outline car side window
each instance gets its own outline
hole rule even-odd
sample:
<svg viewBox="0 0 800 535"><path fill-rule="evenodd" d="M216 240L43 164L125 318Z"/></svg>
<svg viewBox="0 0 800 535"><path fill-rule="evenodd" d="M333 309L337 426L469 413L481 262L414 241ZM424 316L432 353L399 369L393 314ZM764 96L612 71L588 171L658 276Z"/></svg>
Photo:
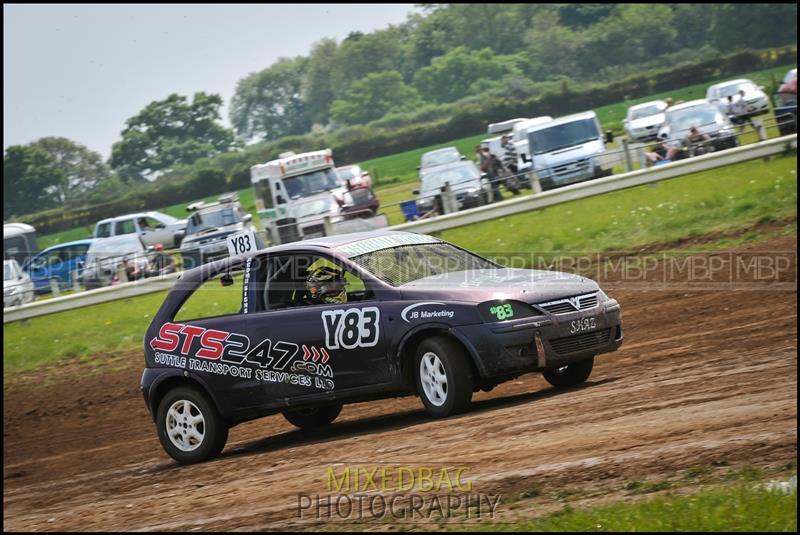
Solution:
<svg viewBox="0 0 800 535"><path fill-rule="evenodd" d="M118 235L134 233L136 232L134 221L129 219L130 220L125 220L116 222L115 227L115 235Z"/></svg>
<svg viewBox="0 0 800 535"><path fill-rule="evenodd" d="M110 237L111 223L105 223L98 225L96 233L96 238L103 238Z"/></svg>
<svg viewBox="0 0 800 535"><path fill-rule="evenodd" d="M184 321L239 314L242 308L243 272L229 274L221 273L203 282L184 302L177 311L173 319L175 321ZM232 284L223 284L224 280L230 277L234 280Z"/></svg>
<svg viewBox="0 0 800 535"><path fill-rule="evenodd" d="M275 256L266 261L261 262L262 266L256 275L257 292L256 311L319 305L356 302L374 299L374 294L361 278L329 258L311 254L296 254ZM323 299L316 298L309 289L307 282L311 274L320 272L320 268L327 268L342 273L344 277L343 292L338 292Z"/></svg>

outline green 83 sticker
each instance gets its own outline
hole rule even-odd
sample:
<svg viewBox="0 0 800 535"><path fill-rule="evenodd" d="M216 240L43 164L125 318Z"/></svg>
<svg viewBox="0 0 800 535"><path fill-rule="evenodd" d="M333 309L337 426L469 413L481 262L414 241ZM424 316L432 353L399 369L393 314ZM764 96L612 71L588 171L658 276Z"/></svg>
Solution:
<svg viewBox="0 0 800 535"><path fill-rule="evenodd" d="M492 306L490 309L490 313L494 315L499 320L504 320L513 317L513 310L511 304L507 303L508 304Z"/></svg>

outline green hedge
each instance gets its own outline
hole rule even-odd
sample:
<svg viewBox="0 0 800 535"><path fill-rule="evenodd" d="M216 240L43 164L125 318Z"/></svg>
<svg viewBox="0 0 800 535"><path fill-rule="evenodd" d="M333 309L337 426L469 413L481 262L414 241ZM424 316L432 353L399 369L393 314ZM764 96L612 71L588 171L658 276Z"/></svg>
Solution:
<svg viewBox="0 0 800 535"><path fill-rule="evenodd" d="M337 163L343 165L449 141L484 131L488 123L511 117L529 117L542 115L561 116L660 92L735 75L748 70L759 70L796 62L797 46L791 46L761 51L746 50L723 56L718 54L700 62L677 65L667 69L653 70L606 84L579 84L568 79L530 84L524 91L516 91L514 97L492 93L471 97L437 107L427 106L411 114L394 114L368 124L345 127L330 133L313 133L285 137L275 141L256 144L237 152L228 153L178 168L158 179L156 183L137 186L123 198L86 208L67 210L51 210L20 217L20 221L32 224L42 235L94 224L97 220L121 214L193 200L229 190L245 188L250 184L249 166L268 161L287 150L301 152L333 147Z"/></svg>

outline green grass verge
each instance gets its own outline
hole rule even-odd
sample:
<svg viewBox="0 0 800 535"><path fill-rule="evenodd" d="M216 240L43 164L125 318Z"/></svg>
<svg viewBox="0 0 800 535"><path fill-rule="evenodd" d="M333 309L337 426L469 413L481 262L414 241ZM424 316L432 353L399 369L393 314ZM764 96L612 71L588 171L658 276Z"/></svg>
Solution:
<svg viewBox="0 0 800 535"><path fill-rule="evenodd" d="M759 159L639 187L562 204L549 208L520 214L442 232L442 238L471 250L487 253L532 252L536 253L573 252L628 251L646 244L663 243L788 218L796 215L797 191L796 170L797 156L781 156L766 161Z"/></svg>
<svg viewBox="0 0 800 535"><path fill-rule="evenodd" d="M797 215L796 155L742 163L657 183L563 204L542 210L520 214L444 232L441 237L466 248L486 254L515 252L538 253L545 256L559 252L595 252L631 249L645 244L669 242L678 239L751 226L757 223L786 219ZM63 358L91 355L141 347L143 334L165 295L161 292L131 299L102 304L4 325L4 371L8 373L32 369L43 363ZM741 239L759 239L760 235L752 232Z"/></svg>
<svg viewBox="0 0 800 535"><path fill-rule="evenodd" d="M416 168L424 152L454 145L459 151L470 159L474 158L474 146L490 135L481 133L452 141L387 156L367 160L360 163L361 167L369 171L376 180L375 192L384 207L395 204L400 201L414 198L412 191L415 188L418 174ZM603 129L622 133L622 122L629 106L651 100L672 97L674 101L704 98L706 89L712 84L725 80L721 79L710 82L691 86L676 90L659 93L628 101L605 106L595 109ZM39 247L44 248L57 244L85 238L93 233L93 226L88 226L38 237ZM767 86L772 83L773 76L778 80L782 79L788 67L782 66L743 74L739 77L748 78L757 84ZM248 187L238 191L244 209L256 216L252 187ZM182 219L186 216L185 206L190 203L178 203L171 206L155 209ZM385 209L391 225L402 223L404 219L398 205ZM743 144L754 141L754 134L749 133L742 140ZM217 196L207 196L204 200L213 201ZM615 173L623 172L621 168L615 168ZM770 132L770 136L776 136L775 132Z"/></svg>
<svg viewBox="0 0 800 535"><path fill-rule="evenodd" d="M797 532L797 492L788 494L766 490L751 483L739 483L735 486L712 489L706 489L687 495L669 494L631 503L623 502L581 510L568 506L559 511L540 518L512 523L495 523L469 524L470 530L487 531L564 531L569 532L584 531L613 532L694 531L706 532L713 531L780 531Z"/></svg>

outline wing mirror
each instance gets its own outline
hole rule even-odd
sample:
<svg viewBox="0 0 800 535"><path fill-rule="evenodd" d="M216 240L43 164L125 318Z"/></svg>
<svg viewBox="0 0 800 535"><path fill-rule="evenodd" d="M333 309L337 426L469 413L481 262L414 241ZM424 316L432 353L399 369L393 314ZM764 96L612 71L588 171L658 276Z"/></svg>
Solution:
<svg viewBox="0 0 800 535"><path fill-rule="evenodd" d="M415 189L411 192L415 195L419 195L420 194L420 190L419 189Z"/></svg>
<svg viewBox="0 0 800 535"><path fill-rule="evenodd" d="M220 279L221 284L224 288L228 286L233 285L234 281L232 275L229 273L225 273Z"/></svg>
<svg viewBox="0 0 800 535"><path fill-rule="evenodd" d="M244 215L243 220L244 223L248 223L252 221L252 215L248 213Z"/></svg>
<svg viewBox="0 0 800 535"><path fill-rule="evenodd" d="M613 142L614 138L613 132L611 130L607 130L605 134L605 142L610 144L611 143Z"/></svg>

